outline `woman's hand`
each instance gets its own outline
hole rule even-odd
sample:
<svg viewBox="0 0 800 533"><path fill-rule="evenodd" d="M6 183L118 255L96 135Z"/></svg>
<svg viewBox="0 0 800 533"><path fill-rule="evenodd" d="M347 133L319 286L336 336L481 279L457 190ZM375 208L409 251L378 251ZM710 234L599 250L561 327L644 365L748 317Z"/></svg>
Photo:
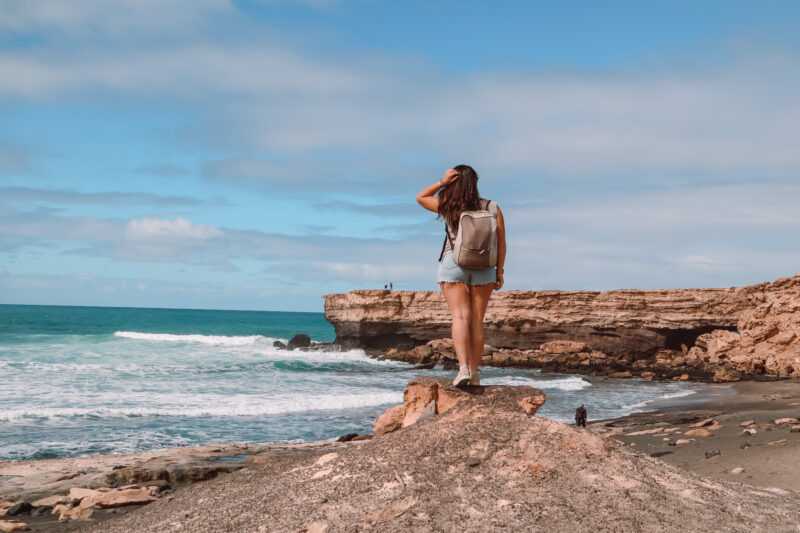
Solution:
<svg viewBox="0 0 800 533"><path fill-rule="evenodd" d="M501 268L496 271L496 280L495 289L498 290L502 288L504 283L504 272Z"/></svg>
<svg viewBox="0 0 800 533"><path fill-rule="evenodd" d="M444 172L443 178L439 181L442 187L446 186L452 183L462 176L455 169L451 168Z"/></svg>

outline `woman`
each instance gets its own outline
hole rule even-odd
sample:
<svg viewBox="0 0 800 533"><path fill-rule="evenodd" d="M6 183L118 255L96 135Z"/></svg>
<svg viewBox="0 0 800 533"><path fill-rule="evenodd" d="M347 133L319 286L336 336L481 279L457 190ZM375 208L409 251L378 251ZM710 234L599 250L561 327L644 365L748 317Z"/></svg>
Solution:
<svg viewBox="0 0 800 533"><path fill-rule="evenodd" d="M480 198L477 185L478 176L475 170L467 165L459 165L446 171L442 179L436 183L423 189L416 197L418 203L423 207L438 214L445 221L445 229L451 238L446 238L438 272L438 280L452 315L452 337L459 364L459 372L452 384L458 387L480 384L480 364L482 359L484 344L483 319L492 290L503 287L506 249L504 220L502 212L495 202ZM461 212L486 209L496 215L498 248L497 253L497 266L479 270L462 268L454 262L451 243L456 237Z"/></svg>

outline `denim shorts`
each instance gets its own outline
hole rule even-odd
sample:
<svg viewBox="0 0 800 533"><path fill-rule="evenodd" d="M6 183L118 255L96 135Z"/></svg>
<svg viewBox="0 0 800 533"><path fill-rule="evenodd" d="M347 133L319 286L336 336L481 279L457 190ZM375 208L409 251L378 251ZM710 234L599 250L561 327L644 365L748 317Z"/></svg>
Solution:
<svg viewBox="0 0 800 533"><path fill-rule="evenodd" d="M437 278L437 283L448 282L461 282L471 286L480 285L492 284L496 282L496 268L492 267L476 270L463 268L455 263L452 252L448 252L443 256L442 260L439 264Z"/></svg>

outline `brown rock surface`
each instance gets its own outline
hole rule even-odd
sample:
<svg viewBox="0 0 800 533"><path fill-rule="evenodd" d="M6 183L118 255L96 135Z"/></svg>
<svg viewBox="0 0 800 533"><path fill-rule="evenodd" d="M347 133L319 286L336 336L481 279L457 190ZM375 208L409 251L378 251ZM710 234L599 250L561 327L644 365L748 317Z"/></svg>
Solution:
<svg viewBox="0 0 800 533"><path fill-rule="evenodd" d="M484 358L486 364L498 366L528 366L560 371L603 373L631 371L650 372L657 378L700 378L723 382L761 375L780 377L800 376L800 275L773 282L739 288L703 289L588 291L502 291L495 294L490 302L486 318L487 342L493 347ZM383 291L366 290L327 295L325 299L326 318L336 327L337 343L371 349L400 348L387 357L416 363L440 361L452 365L452 344L443 339L449 336L450 318L446 304L439 292ZM425 349L414 349L429 342Z"/></svg>
<svg viewBox="0 0 800 533"><path fill-rule="evenodd" d="M284 531L322 530L331 533L343 531L415 532L440 531L624 532L645 531L682 532L730 531L738 532L791 530L800 520L796 493L703 478L643 454L638 454L590 432L536 416L530 417L518 405L520 399L533 396L537 391L524 387L488 387L475 390L442 414L363 443L342 445L333 453L324 450L278 455L267 463L203 484L194 485L176 493L173 501L160 500L127 515L113 519L88 530L93 533L163 532Z"/></svg>
<svg viewBox="0 0 800 533"><path fill-rule="evenodd" d="M4 520L0 520L0 532L5 533L14 533L20 531L27 531L30 529L25 522L18 521Z"/></svg>

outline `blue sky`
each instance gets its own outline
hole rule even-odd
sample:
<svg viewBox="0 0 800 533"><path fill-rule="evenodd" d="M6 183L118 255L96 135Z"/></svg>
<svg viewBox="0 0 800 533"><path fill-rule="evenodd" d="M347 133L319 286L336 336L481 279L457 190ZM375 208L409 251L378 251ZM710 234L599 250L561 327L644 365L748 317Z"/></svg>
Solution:
<svg viewBox="0 0 800 533"><path fill-rule="evenodd" d="M321 310L321 294L393 283L397 289L432 289L442 229L434 218L414 205L414 194L450 166L466 161L478 168L482 192L503 206L509 226L508 289L594 289L740 285L798 272L800 136L800 5L796 2L397 2L330 0L72 0L0 0L0 302L256 309Z"/></svg>

